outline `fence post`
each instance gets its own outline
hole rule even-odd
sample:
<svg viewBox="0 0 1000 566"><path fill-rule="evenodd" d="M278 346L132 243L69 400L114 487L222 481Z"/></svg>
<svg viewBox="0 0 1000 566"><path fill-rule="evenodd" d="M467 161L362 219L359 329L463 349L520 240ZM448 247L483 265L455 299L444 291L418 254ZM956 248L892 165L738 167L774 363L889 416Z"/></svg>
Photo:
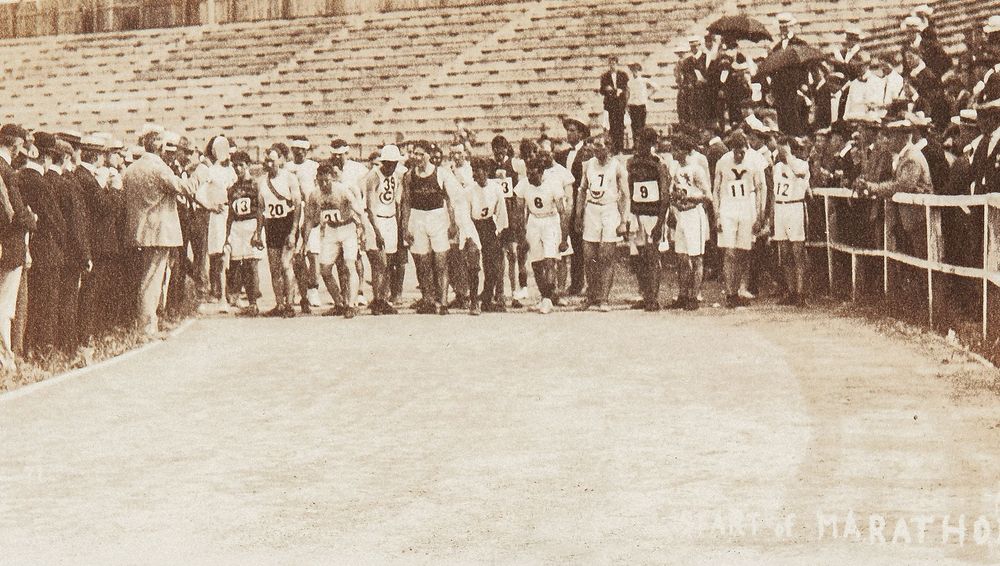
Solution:
<svg viewBox="0 0 1000 566"><path fill-rule="evenodd" d="M829 285L828 290L830 296L833 296L833 274L832 247L830 224L829 196L824 194L825 233L828 270L828 281Z"/></svg>
<svg viewBox="0 0 1000 566"><path fill-rule="evenodd" d="M928 261L926 270L927 272L928 296L928 306L929 326L933 329L934 318L933 309L933 269L931 265L931 249L932 244L931 225L931 205L924 203L925 215L925 228L926 246L925 259Z"/></svg>
<svg viewBox="0 0 1000 566"><path fill-rule="evenodd" d="M882 246L883 280L883 288L884 298L888 301L888 292L889 288L888 281L888 225L887 221L888 217L888 200L883 200L883 239Z"/></svg>
<svg viewBox="0 0 1000 566"><path fill-rule="evenodd" d="M856 295L857 291L856 287L857 271L857 254L853 252L851 254L851 275L852 301L856 301Z"/></svg>
<svg viewBox="0 0 1000 566"><path fill-rule="evenodd" d="M989 224L990 214L990 203L986 202L983 207L983 270L982 293L982 333L984 341L988 338L988 311L989 279L989 255L990 233Z"/></svg>

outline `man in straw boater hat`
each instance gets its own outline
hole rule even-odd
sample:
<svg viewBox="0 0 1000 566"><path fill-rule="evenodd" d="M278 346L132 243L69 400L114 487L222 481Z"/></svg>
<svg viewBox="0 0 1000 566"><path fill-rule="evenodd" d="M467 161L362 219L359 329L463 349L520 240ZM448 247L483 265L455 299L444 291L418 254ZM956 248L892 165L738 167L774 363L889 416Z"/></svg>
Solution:
<svg viewBox="0 0 1000 566"><path fill-rule="evenodd" d="M929 166L925 157L918 147L912 143L914 127L913 122L905 116L894 115L886 118L881 125L886 150L893 154L893 166L892 177L887 181L873 182L861 177L855 183L855 187L861 194L890 199L895 193L932 193L932 185ZM922 208L902 206L897 209L902 233L907 241L902 243L906 251L917 257L926 257L926 239L924 233L924 213Z"/></svg>
<svg viewBox="0 0 1000 566"><path fill-rule="evenodd" d="M972 194L980 194L1000 192L1000 74L991 73L987 78L978 96L976 107L978 124L982 137L975 151L972 161L972 169L974 176Z"/></svg>

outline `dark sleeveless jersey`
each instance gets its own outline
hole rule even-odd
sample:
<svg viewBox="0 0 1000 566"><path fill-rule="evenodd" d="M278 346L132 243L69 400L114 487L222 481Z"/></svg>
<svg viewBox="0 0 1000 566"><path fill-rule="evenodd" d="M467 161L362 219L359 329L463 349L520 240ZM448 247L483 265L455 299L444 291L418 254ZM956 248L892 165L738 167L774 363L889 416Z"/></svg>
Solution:
<svg viewBox="0 0 1000 566"><path fill-rule="evenodd" d="M259 209L259 194L256 183L252 180L241 179L235 183L229 191L229 201L230 211L233 217L234 221L251 220L256 219Z"/></svg>
<svg viewBox="0 0 1000 566"><path fill-rule="evenodd" d="M427 177L422 177L414 170L412 173L409 187L410 195L410 204L411 208L419 210L434 210L444 207L445 191L438 181L438 168L434 167L431 174Z"/></svg>
<svg viewBox="0 0 1000 566"><path fill-rule="evenodd" d="M655 216L660 214L663 200L666 199L668 187L661 186L661 162L656 155L632 157L627 164L628 178L628 184L631 202L631 210L634 215Z"/></svg>

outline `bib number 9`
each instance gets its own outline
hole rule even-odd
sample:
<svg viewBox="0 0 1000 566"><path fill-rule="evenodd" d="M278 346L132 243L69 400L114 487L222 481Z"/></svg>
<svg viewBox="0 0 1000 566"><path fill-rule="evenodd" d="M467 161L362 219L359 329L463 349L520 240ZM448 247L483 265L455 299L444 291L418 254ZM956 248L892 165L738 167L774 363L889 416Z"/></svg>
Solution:
<svg viewBox="0 0 1000 566"><path fill-rule="evenodd" d="M271 203L267 205L268 217L273 218L282 218L286 216L289 211L285 204L281 203Z"/></svg>
<svg viewBox="0 0 1000 566"><path fill-rule="evenodd" d="M657 181L633 182L633 201L635 202L644 203L655 202L659 200L660 194Z"/></svg>
<svg viewBox="0 0 1000 566"><path fill-rule="evenodd" d="M323 210L321 213L321 218L324 223L330 224L334 224L341 223L342 219L340 210L334 209L330 209L328 210Z"/></svg>
<svg viewBox="0 0 1000 566"><path fill-rule="evenodd" d="M246 215L250 214L251 210L251 199L247 197L241 197L233 201L232 206L234 213L238 215Z"/></svg>

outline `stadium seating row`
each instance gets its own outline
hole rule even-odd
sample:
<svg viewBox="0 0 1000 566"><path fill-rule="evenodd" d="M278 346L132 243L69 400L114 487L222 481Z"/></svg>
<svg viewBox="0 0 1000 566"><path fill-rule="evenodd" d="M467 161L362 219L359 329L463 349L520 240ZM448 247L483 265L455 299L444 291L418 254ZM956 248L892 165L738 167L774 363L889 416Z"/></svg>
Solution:
<svg viewBox="0 0 1000 566"><path fill-rule="evenodd" d="M0 90L11 103L3 112L2 121L19 120L32 127L110 131L131 140L147 120L186 130L195 140L223 131L239 143L261 146L292 134L353 138L367 150L396 136L396 132L440 140L449 137L458 119L483 142L501 131L513 139L537 135L543 125L557 132L562 114L596 122L602 108L596 81L611 53L628 62L640 62L662 88L653 97L649 123L658 127L675 120L674 51L695 29L721 14L721 0L537 0L521 3L396 11L382 13L72 36L55 36L0 41ZM808 2L739 0L738 9L772 26L777 12L791 12L801 23L801 36L825 50L842 40L839 32L848 24L870 29L873 42L893 43L899 16L920 0L890 4L876 0L815 0ZM945 45L956 46L967 24L1000 7L1000 1L939 0L937 19Z"/></svg>

